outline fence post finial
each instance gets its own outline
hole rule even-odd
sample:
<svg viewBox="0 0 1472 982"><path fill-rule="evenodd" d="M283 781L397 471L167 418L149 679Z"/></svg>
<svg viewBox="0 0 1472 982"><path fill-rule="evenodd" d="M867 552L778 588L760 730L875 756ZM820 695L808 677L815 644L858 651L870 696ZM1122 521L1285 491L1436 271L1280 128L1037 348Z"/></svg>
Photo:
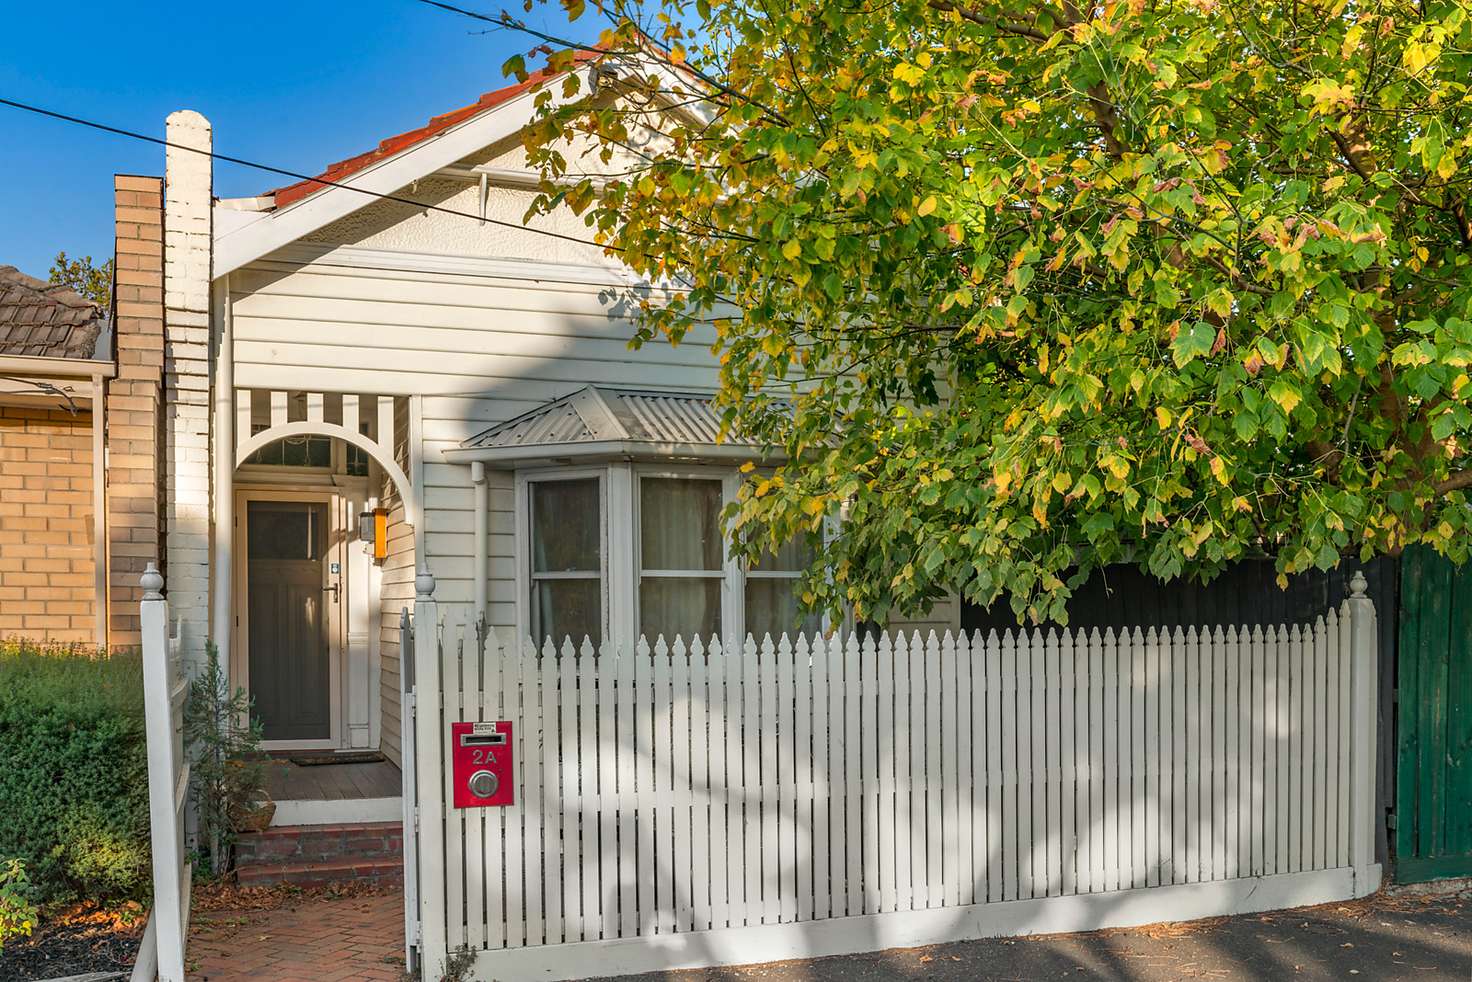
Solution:
<svg viewBox="0 0 1472 982"><path fill-rule="evenodd" d="M421 567L416 576L415 584L418 597L428 599L434 594L436 582L426 563Z"/></svg>
<svg viewBox="0 0 1472 982"><path fill-rule="evenodd" d="M1356 599L1366 597L1366 592L1368 584L1367 580L1362 569L1356 569L1352 576L1350 583L1351 596Z"/></svg>
<svg viewBox="0 0 1472 982"><path fill-rule="evenodd" d="M144 592L143 600L148 601L162 600L163 596L161 592L164 585L164 579L153 561L149 561L146 566L145 570L140 578L140 584Z"/></svg>

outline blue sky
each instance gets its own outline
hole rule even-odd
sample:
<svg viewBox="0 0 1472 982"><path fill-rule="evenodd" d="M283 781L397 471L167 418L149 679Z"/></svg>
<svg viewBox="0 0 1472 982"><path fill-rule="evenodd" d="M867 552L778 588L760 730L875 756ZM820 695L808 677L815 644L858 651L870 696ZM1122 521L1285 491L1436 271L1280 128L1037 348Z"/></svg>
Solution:
<svg viewBox="0 0 1472 982"><path fill-rule="evenodd" d="M358 0L317 5L260 0L248 4L216 0L156 0L126 4L80 0L63 9L44 4L9 4L4 16L7 41L0 63L0 96L162 137L166 114L178 108L196 109L212 121L216 151L306 173L373 147L381 137L416 127L433 115L458 107L506 83L499 66L513 52L527 50L530 40L507 32L480 35L478 23L408 0ZM0 107L0 262L44 278L58 250L102 260L112 255L112 174L162 174L164 148ZM290 182L271 174L216 162L216 194L229 197L255 193ZM568 28L555 6L536 20L565 34ZM502 6L479 0L464 0L461 5L495 15Z"/></svg>

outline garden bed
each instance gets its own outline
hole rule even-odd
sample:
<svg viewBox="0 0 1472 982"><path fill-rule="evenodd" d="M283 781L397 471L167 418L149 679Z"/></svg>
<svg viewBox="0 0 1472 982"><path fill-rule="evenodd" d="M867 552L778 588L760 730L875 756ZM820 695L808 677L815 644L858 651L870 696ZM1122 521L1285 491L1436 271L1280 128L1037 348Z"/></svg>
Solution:
<svg viewBox="0 0 1472 982"><path fill-rule="evenodd" d="M31 937L11 940L0 954L0 982L27 982L100 972L130 972L146 925L143 911L136 904L102 911L91 905L79 905L47 917Z"/></svg>

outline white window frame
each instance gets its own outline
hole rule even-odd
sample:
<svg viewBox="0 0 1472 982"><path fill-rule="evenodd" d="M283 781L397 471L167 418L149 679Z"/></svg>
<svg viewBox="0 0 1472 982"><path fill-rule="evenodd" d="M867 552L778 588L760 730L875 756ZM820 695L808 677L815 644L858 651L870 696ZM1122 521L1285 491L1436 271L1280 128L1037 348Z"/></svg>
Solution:
<svg viewBox="0 0 1472 982"><path fill-rule="evenodd" d="M531 639L539 649L546 639L533 635L530 591L534 579L588 579L592 577L557 573L533 575L530 542L532 533L531 498L531 484L594 479L598 481L600 544L600 567L598 578L600 583L601 627L604 639L613 638L612 626L616 619L612 613L611 586L613 565L610 550L610 483L608 466L575 468L537 468L517 471L515 483L516 502L517 602L518 636ZM560 647L561 639L554 639Z"/></svg>
<svg viewBox="0 0 1472 982"><path fill-rule="evenodd" d="M632 487L632 549L627 567L632 578L634 601L631 620L633 638L637 638L642 620L642 582L645 576L694 579L698 578L719 579L721 586L721 637L723 645L744 637L744 585L742 565L730 556L729 544L722 535L722 562L719 570L659 570L646 574L642 562L642 481L646 478L661 479L718 481L722 488L721 509L735 499L740 474L730 467L641 465L634 468Z"/></svg>
<svg viewBox="0 0 1472 982"><path fill-rule="evenodd" d="M735 500L744 476L737 467L724 465L637 463L618 461L598 465L518 468L515 475L516 603L518 634L532 638L530 596L532 573L530 485L536 482L599 479L602 628L606 639L631 646L639 638L641 587L643 576L641 549L641 480L646 477L685 480L716 480L722 483L722 508ZM731 557L729 542L723 539L721 570L655 570L656 576L720 579L721 587L721 638L724 646L740 645L746 637L746 578L798 580L800 573L781 571L750 571L744 561ZM821 631L828 632L835 626L826 614L821 618ZM543 639L532 639L540 647Z"/></svg>

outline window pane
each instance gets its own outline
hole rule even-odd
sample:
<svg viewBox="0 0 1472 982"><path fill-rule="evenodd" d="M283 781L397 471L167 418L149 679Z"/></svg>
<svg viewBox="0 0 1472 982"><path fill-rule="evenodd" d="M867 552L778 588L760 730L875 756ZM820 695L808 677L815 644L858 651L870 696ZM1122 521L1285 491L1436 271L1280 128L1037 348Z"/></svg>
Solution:
<svg viewBox="0 0 1472 982"><path fill-rule="evenodd" d="M245 463L258 465L327 468L331 466L331 437L309 436L291 437L271 443L249 456ZM265 427L255 427L256 432Z"/></svg>
<svg viewBox="0 0 1472 982"><path fill-rule="evenodd" d="M601 571L601 539L599 485L596 477L582 480L537 482L530 483L532 568L534 572Z"/></svg>
<svg viewBox="0 0 1472 982"><path fill-rule="evenodd" d="M789 541L779 548L775 556L764 551L758 561L752 565L751 569L764 572L780 571L791 572L805 571L811 564L814 557L814 551L806 536Z"/></svg>
<svg viewBox="0 0 1472 982"><path fill-rule="evenodd" d="M696 480L645 478L641 480L641 568L647 570L720 570L723 559L723 547L719 522L719 514L723 501L722 483L717 480Z"/></svg>
<svg viewBox="0 0 1472 982"><path fill-rule="evenodd" d="M797 580L790 578L757 578L746 581L746 631L759 640L768 632L774 639L785 633L794 636L798 633L810 635L821 630L821 618L818 614L800 615L797 593Z"/></svg>
<svg viewBox="0 0 1472 982"><path fill-rule="evenodd" d="M365 451L354 445L348 444L346 449L345 472L351 476L366 476L368 472L368 457Z"/></svg>
<svg viewBox="0 0 1472 982"><path fill-rule="evenodd" d="M697 635L705 639L720 632L721 580L713 578L690 579L672 578L644 578L641 583L640 610L640 631L651 643L661 634L670 642L678 635L688 640Z"/></svg>
<svg viewBox="0 0 1472 982"><path fill-rule="evenodd" d="M325 543L326 506L319 504L260 501L251 501L247 503L248 555L250 559L273 560L313 560L321 558Z"/></svg>
<svg viewBox="0 0 1472 982"><path fill-rule="evenodd" d="M566 637L571 637L575 644L581 644L584 637L590 638L595 645L602 641L601 579L559 579L534 581L531 590L532 635L539 647L549 635L559 648Z"/></svg>

